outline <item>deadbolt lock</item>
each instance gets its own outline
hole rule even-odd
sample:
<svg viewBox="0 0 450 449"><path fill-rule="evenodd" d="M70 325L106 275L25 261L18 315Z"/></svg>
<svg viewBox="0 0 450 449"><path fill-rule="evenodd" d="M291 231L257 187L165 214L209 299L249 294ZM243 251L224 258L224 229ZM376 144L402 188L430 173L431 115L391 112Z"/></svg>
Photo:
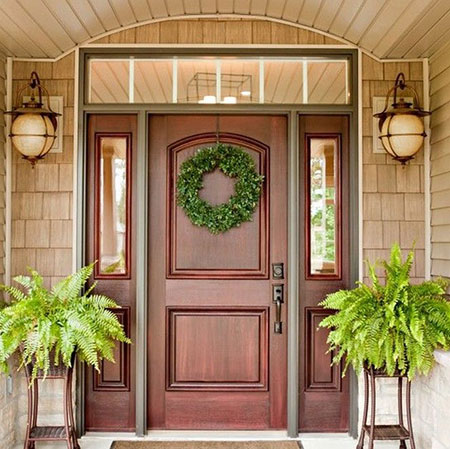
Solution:
<svg viewBox="0 0 450 449"><path fill-rule="evenodd" d="M275 279L284 279L284 264L282 263L273 263L272 266L272 278Z"/></svg>

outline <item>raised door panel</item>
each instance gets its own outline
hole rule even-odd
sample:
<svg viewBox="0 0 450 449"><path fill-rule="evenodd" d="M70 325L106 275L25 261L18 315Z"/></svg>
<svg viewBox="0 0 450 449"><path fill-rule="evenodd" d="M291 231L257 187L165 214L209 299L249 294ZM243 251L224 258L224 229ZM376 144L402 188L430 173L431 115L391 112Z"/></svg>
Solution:
<svg viewBox="0 0 450 449"><path fill-rule="evenodd" d="M100 372L93 371L94 377L94 391L130 391L130 346L125 343L119 342L115 344L114 353L114 362L103 359L100 363ZM130 335L129 318L130 307L126 307L118 310L114 309L113 311L124 328L127 335Z"/></svg>
<svg viewBox="0 0 450 449"><path fill-rule="evenodd" d="M266 308L206 308L168 308L168 315L168 390L204 391L267 390L268 355L267 351L268 325Z"/></svg>
<svg viewBox="0 0 450 449"><path fill-rule="evenodd" d="M307 327L306 325L307 340L306 338L308 363L304 365L306 381L306 392L331 391L341 391L341 384L340 367L332 364L334 352L329 352L328 347L327 338L329 333L329 329L320 328L319 323L332 312L320 308L308 308L306 312Z"/></svg>
<svg viewBox="0 0 450 449"><path fill-rule="evenodd" d="M263 188L260 200L251 222L246 222L218 236L212 234L204 227L194 226L181 208L176 206L176 181L182 163L194 155L199 148L214 145L218 137L216 133L204 133L180 140L170 145L168 149L168 201L170 205L168 220L168 278L194 278L235 279L240 278L263 279L268 277L268 232L267 225L268 201L267 190ZM203 187L198 195L211 204L225 203L234 192L235 180L226 176L218 169L205 175L203 181ZM219 133L221 143L236 145L243 148L252 156L257 171L265 177L265 186L268 182L268 147L260 142L241 135L226 133Z"/></svg>

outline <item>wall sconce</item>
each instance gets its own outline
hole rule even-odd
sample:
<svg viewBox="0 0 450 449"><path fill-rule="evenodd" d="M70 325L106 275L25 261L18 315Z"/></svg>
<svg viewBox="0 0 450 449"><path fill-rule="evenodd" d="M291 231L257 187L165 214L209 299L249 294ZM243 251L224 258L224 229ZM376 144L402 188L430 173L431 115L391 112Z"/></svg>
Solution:
<svg viewBox="0 0 450 449"><path fill-rule="evenodd" d="M379 119L380 138L386 152L403 165L408 161L414 158L414 156L420 149L426 136L424 129L423 117L431 115L431 112L423 110L420 106L418 96L416 90L405 83L405 77L403 73L399 73L395 81L395 85L388 92L386 96L385 106L383 111L373 116ZM409 89L414 95L413 104L405 102L404 98L397 99L398 89L402 91ZM389 108L389 99L393 93L393 103Z"/></svg>
<svg viewBox="0 0 450 449"><path fill-rule="evenodd" d="M17 105L21 104L20 98L24 90L30 87L32 91L30 100L5 113L12 115L12 119L10 135L13 145L22 155L22 157L30 162L33 168L36 162L44 157L51 149L56 137L56 132L57 124L56 117L62 114L54 112L50 107L49 95L47 90L41 85L39 77L37 73L33 71L31 74L29 83L22 87L17 93L16 102ZM43 91L47 99L48 108L43 106L42 95ZM37 100L35 93L37 89Z"/></svg>

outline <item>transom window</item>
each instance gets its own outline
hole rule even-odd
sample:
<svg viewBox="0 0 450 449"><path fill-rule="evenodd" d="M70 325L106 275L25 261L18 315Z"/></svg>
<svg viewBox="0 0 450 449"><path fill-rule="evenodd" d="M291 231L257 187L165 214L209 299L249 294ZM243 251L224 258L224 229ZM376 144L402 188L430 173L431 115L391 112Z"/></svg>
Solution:
<svg viewBox="0 0 450 449"><path fill-rule="evenodd" d="M94 57L89 59L88 76L87 102L99 104L112 103L161 104L169 103L208 104L347 104L351 102L349 80L349 62L347 57L326 58L298 57L294 58L282 57L180 57L148 58L131 56L126 58L106 58Z"/></svg>

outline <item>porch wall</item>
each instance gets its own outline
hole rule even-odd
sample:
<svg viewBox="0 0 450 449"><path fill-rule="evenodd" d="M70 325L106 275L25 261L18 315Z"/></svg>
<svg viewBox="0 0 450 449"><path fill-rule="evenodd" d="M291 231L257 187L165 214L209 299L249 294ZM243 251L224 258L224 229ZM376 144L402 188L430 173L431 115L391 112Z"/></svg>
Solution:
<svg viewBox="0 0 450 449"><path fill-rule="evenodd" d="M14 153L13 172L12 274L24 273L27 266L32 266L44 275L47 283L51 284L72 270L72 214L73 124L74 58L72 54L56 63L42 63L14 62L14 93L20 83L27 80L31 71L36 69L51 95L64 95L64 150L62 154L52 154L37 165L34 171ZM364 257L373 260L387 257L391 243L398 240L404 250L412 248L412 241L416 241L416 261L413 271L414 280L422 280L424 272L424 183L422 154L405 169L384 155L372 153L372 97L384 95L393 82L398 71L402 71L422 95L422 63L380 63L363 55L363 221L363 241ZM333 39L301 29L271 22L242 20L185 20L152 24L116 33L96 41L100 43L137 43L288 44L324 44L337 43ZM16 442L20 443L24 431L26 406L25 387L22 381L14 385L20 399ZM44 393L43 413L47 422L54 422L59 418L58 411L54 409L55 399ZM387 401L378 403L385 420L394 412L389 397L392 388L388 386L384 390L388 393Z"/></svg>
<svg viewBox="0 0 450 449"><path fill-rule="evenodd" d="M6 57L0 52L0 125L5 131L0 134L0 283L4 283L5 253L5 173L6 151L5 147L6 137L5 118L4 112L6 109ZM17 390L11 394L8 393L6 388L7 384L7 375L0 375L0 449L8 449L12 447L16 433L15 417L17 413Z"/></svg>
<svg viewBox="0 0 450 449"><path fill-rule="evenodd" d="M450 278L450 120L450 45L430 59L430 96L432 113L431 120L431 214L432 238L432 263L431 268L433 276L442 276Z"/></svg>
<svg viewBox="0 0 450 449"><path fill-rule="evenodd" d="M50 154L33 169L29 163L21 158L17 151L13 151L12 198L12 242L11 267L12 275L25 274L28 267L32 267L42 274L47 285L51 285L72 272L72 252L73 140L74 72L74 53L55 63L40 62L36 63L13 62L13 99L18 88L28 81L31 71L37 71L43 83L51 95L64 96L63 152ZM56 424L62 422L62 387L53 389L51 383L45 382L41 389L42 407L40 411L41 423ZM25 380L21 373L14 375L14 390L17 398L14 424L16 431L16 443L21 446L26 424L27 402L27 389ZM8 445L4 447L10 449L12 445Z"/></svg>
<svg viewBox="0 0 450 449"><path fill-rule="evenodd" d="M410 62L380 63L364 55L362 63L363 133L363 258L373 263L377 259L389 258L390 246L397 241L405 252L411 249L415 241L415 261L412 270L412 282L421 282L424 278L424 249L425 245L424 226L425 209L424 202L424 175L423 150L406 166L402 166L386 155L373 153L373 119L372 100L374 96L385 96L399 72L404 72L408 84L415 87L422 103L423 99L423 68L421 62ZM378 382L379 394L377 404L377 422L382 424L396 422L397 405L395 380L383 379ZM423 395L416 389L413 399L414 413L420 414L420 403L416 398L422 399ZM359 394L359 411L363 408L363 396ZM364 272L364 280L368 282L366 266ZM362 379L360 379L359 392L363 391ZM379 274L383 274L379 268Z"/></svg>
<svg viewBox="0 0 450 449"><path fill-rule="evenodd" d="M433 277L440 276L450 278L450 120L450 44L430 58L430 95L432 115L431 122L431 223L432 230L431 243L431 272ZM419 439L419 447L426 447L432 449L445 449L450 447L450 434L447 429L450 421L450 353L439 352L438 357L438 363L429 378L420 378L416 383L415 388L417 392L416 399L418 404L416 416Z"/></svg>

